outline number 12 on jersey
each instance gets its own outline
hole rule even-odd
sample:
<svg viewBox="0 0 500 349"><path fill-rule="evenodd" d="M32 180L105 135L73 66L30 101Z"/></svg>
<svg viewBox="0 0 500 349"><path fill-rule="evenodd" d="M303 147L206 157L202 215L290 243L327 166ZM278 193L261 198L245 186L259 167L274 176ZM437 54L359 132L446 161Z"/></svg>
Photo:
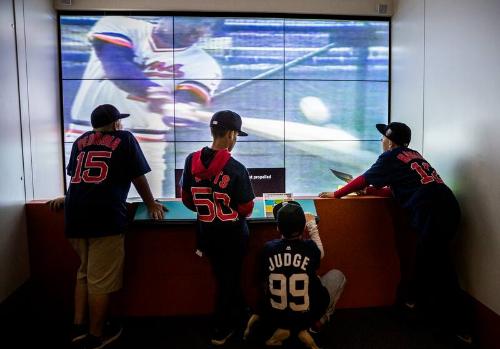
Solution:
<svg viewBox="0 0 500 349"><path fill-rule="evenodd" d="M421 166L418 162L413 162L411 165L411 169L417 172L419 175L421 179L421 183L423 184L427 184L433 182L439 183L443 183L443 181L434 169L432 173L428 173L430 166L427 162L423 162Z"/></svg>

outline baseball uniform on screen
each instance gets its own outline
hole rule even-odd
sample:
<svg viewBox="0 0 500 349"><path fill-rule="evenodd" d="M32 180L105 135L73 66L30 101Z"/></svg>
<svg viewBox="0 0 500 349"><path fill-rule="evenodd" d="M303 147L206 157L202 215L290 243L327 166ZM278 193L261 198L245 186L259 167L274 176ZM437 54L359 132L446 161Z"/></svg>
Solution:
<svg viewBox="0 0 500 349"><path fill-rule="evenodd" d="M165 91L172 91L172 98L175 90L184 92L188 90L197 101L208 103L220 83L221 71L216 61L202 49L195 45L184 48L158 48L152 37L154 24L146 21L119 16L106 16L97 22L88 34L88 38L94 47L92 51L71 109L72 122L66 134L66 141L73 141L75 137L87 130L86 125L89 115L97 105L109 103L115 105L118 109L131 114L131 117L123 121L124 128L130 130L142 144L142 148L153 170L148 176L152 191L155 196L163 196L162 183L164 179L166 167L164 159L169 140L174 141L172 124L167 125L163 120L173 120L172 107L169 112L151 111L148 104L153 96L146 94L149 87L163 87ZM106 69L106 62L113 63L118 56L140 73L133 76L125 65L122 71L117 71L117 64L110 64ZM117 49L117 53L112 55L97 54L95 47L104 44L112 45ZM109 76L112 68L114 76Z"/></svg>

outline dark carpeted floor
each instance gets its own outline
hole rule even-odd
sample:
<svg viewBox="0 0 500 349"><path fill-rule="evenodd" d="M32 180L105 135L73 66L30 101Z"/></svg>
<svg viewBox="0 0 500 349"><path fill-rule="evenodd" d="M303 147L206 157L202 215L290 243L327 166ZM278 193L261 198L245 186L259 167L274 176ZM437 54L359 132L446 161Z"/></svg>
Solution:
<svg viewBox="0 0 500 349"><path fill-rule="evenodd" d="M316 338L319 346L325 349L457 349L448 337L433 329L422 324L411 324L400 320L391 308L372 308L370 309L341 309L337 311L331 321ZM206 317L187 318L164 318L157 317L153 318L127 318L119 319L123 324L123 333L119 341L109 348L116 349L201 349L210 348L210 319ZM47 322L36 316L32 318L18 319L2 325L2 334L0 338L0 347L7 349L14 348L66 348L65 341L69 331L69 323L47 317ZM247 343L241 340L241 333L237 333L222 347L228 349L254 349L266 347L255 343ZM305 347L296 339L289 339L284 344L283 349L302 349Z"/></svg>
<svg viewBox="0 0 500 349"><path fill-rule="evenodd" d="M451 339L438 330L436 324L432 325L425 321L404 318L392 308L365 308L361 309L340 309L336 311L331 321L316 339L320 347L326 349L456 349L456 345ZM20 291L21 296L0 305L0 347L5 349L16 348L67 348L67 340L71 322L71 315L58 313L54 305L41 302L40 295L23 296ZM130 317L120 319L124 329L121 339L110 349L200 349L211 348L210 339L211 319L207 317L159 317L149 318ZM252 349L263 348L266 346L253 343L246 343L241 340L241 333L237 333L222 347L229 349ZM284 344L284 349L295 349L304 348L298 340L289 339Z"/></svg>
<svg viewBox="0 0 500 349"><path fill-rule="evenodd" d="M329 349L455 349L454 343L446 336L435 329L424 324L405 321L390 308L372 308L370 309L341 309L337 311L331 321L317 338L318 344L321 348ZM210 319L206 318L123 318L124 331L121 341L115 348L133 348L156 349L164 348L187 349L195 349L210 348L209 340L210 336ZM241 340L241 333L238 333L223 346L228 349L253 349L266 347L255 343L246 343ZM284 348L293 349L304 348L298 340L291 339L284 343Z"/></svg>

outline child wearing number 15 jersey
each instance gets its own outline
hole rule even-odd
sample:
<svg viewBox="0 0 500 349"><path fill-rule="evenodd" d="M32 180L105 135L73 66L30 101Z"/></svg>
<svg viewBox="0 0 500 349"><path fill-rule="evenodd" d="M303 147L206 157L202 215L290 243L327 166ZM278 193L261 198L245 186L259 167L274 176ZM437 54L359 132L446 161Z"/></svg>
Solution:
<svg viewBox="0 0 500 349"><path fill-rule="evenodd" d="M65 234L80 259L80 263L76 276L73 328L69 339L73 348L98 349L105 348L119 337L122 330L120 326L107 322L108 310L113 294L122 287L125 252L124 237L128 221L126 199L132 182L144 201L151 217L158 220L163 218L164 209L162 205L154 200L145 174L149 172L150 168L135 137L130 132L121 130L121 120L130 114L121 114L117 108L109 104L104 104L95 108L90 115L93 130L82 134L73 144L66 174L71 177L67 195L48 202L52 209L57 209L64 205L65 221Z"/></svg>

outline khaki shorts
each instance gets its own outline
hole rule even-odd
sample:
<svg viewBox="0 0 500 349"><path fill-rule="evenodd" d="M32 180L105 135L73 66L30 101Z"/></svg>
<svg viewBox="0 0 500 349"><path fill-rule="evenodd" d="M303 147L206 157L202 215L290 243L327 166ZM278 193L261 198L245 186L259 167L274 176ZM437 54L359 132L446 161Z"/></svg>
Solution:
<svg viewBox="0 0 500 349"><path fill-rule="evenodd" d="M124 237L122 233L121 235L116 235L97 238L73 238L69 239L70 243L77 253L80 258L81 263L77 273L77 282L87 284L89 294L106 294L114 292L121 289L123 281L124 249Z"/></svg>

